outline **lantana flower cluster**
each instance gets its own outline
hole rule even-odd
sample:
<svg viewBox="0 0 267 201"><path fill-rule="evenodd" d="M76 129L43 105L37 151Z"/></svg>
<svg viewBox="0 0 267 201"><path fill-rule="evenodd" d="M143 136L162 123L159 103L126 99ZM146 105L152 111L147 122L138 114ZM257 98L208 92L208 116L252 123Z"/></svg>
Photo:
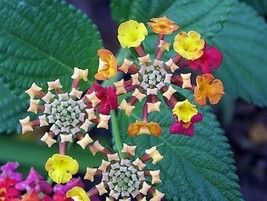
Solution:
<svg viewBox="0 0 267 201"><path fill-rule="evenodd" d="M66 194L70 189L77 186L83 188L84 188L84 184L80 178L73 178L63 185L59 184L53 186L49 183L32 167L26 178L23 178L22 173L18 172L17 169L19 166L19 162L9 162L0 167L0 200L3 201L74 201L66 196Z"/></svg>
<svg viewBox="0 0 267 201"><path fill-rule="evenodd" d="M190 90L194 92L194 100L198 106L205 106L208 99L211 104L217 104L224 94L223 85L221 81L212 75L212 69L216 69L220 66L223 57L221 53L213 46L208 45L198 32L194 31L186 32L182 31L175 35L172 46L175 53L171 58L165 58L164 53L171 50L171 43L165 40L165 35L170 35L177 31L180 27L173 21L164 16L159 18L152 18L148 25L152 32L158 35L158 39L155 42L155 51L154 55L146 54L142 43L148 34L148 31L145 25L134 20L127 21L121 24L118 29L118 40L123 48L129 48L136 53L137 60L133 60L125 58L122 64L118 66L114 56L107 50L105 59L109 58L109 60L104 60L105 68L99 67L98 73L95 77L96 79L105 80L110 78L116 71L120 71L131 76L129 80L122 79L114 83L117 95L127 94L131 94L131 98L122 100L119 105L119 108L124 111L126 115L130 116L136 107L136 102L141 102L143 106L141 121L137 121L129 125L128 134L134 136L145 133L157 136L161 135L161 126L156 122L148 122L149 113L160 112L164 103L170 108L175 122L170 127L170 134L183 134L189 136L194 136L194 124L202 120L202 114L198 112L196 105L190 102L184 95L179 92L179 88ZM201 73L195 78L191 78L192 71L196 71ZM104 56L100 56L100 61L103 57ZM184 73L187 69L188 73Z"/></svg>
<svg viewBox="0 0 267 201"><path fill-rule="evenodd" d="M172 44L165 39L165 35L172 35L181 27L165 16L158 18L153 18L147 24L151 31L157 35L154 55L147 54L142 43L148 35L147 26L132 19L121 24L118 29L118 39L122 47L131 49L134 57L125 58L123 63L119 65L113 53L106 49L100 49L97 53L99 60L98 72L93 77L97 80L84 90L80 90L82 81L84 85L88 80L88 69L84 70L75 67L73 73L71 87L69 91L63 88L59 79L47 83L47 88L38 86L35 82L26 92L30 98L30 104L28 111L34 113L37 118L31 121L30 116L20 120L22 127L22 133L32 131L37 127L45 127L46 131L40 139L50 147L58 143L59 151L48 159L45 164L45 168L51 180L49 184L33 167L24 181L22 175L16 171L19 163L11 162L1 167L0 184L0 200L7 201L28 200L89 201L97 197L105 196L107 201L121 200L160 201L165 195L156 188L161 185L160 170L148 168L148 162L154 165L161 161L163 157L156 146L146 149L142 156L136 156L136 150L137 146L128 144L115 140L117 150L113 150L102 145L98 140L94 141L89 134L92 127L108 129L110 124L112 110L122 110L128 117L132 115L137 107L137 103L142 106L142 114L139 120L128 125L128 135L134 137L143 134L149 134L158 138L162 132L161 126L158 122L150 121L150 114L155 112L160 113L164 103L168 108L174 120L169 129L171 134L181 134L194 137L194 124L200 122L204 117L198 110L198 106L205 106L208 100L212 105L219 102L224 93L222 82L213 76L212 72L220 66L223 56L214 46L208 45L198 32L194 31L176 33ZM84 179L94 183L96 178L101 179L95 186L87 191L81 179L75 177L79 170L79 162L67 154L67 143L77 142L84 150L87 146L92 154L102 153L104 158L99 167L87 167ZM104 88L98 81L105 81L116 76L120 71L131 78L126 76ZM183 89L191 90L194 94L194 103L182 94ZM173 50L172 57L166 58L165 52ZM113 129L113 136L119 136L118 129ZM191 76L193 71L200 74L196 76ZM57 185L51 185L53 181Z"/></svg>
<svg viewBox="0 0 267 201"><path fill-rule="evenodd" d="M134 198L137 200L144 201L147 197L151 197L150 201L160 201L165 195L152 186L161 182L160 177L160 170L151 170L147 168L146 162L151 160L154 165L164 158L155 147L145 150L145 154L140 157L135 157L135 152L136 146L130 146L124 143L121 153L125 154L125 157L120 156L119 152L112 152L107 148L103 147L99 142L95 142L90 148L93 154L100 152L107 158L103 159L100 166L96 168L87 167L86 173L84 179L94 182L94 178L101 175L101 181L93 188L90 191L86 192L81 187L75 187L67 192L67 196L73 198L77 197L81 200L90 200L91 197L98 195L103 195L108 194L106 201L123 200L130 200Z"/></svg>
<svg viewBox="0 0 267 201"><path fill-rule="evenodd" d="M28 111L38 115L38 119L30 122L30 117L28 116L20 121L22 128L22 133L29 131L33 131L33 128L38 127L49 127L49 132L46 132L41 139L43 141L50 147L58 141L60 144L68 142L73 142L74 138L78 139L77 143L84 149L89 144L93 142L88 133L90 126L96 124L98 128L103 128L108 129L108 124L110 117L110 111L118 108L117 98L114 87L104 87L94 82L91 87L84 92L79 90L80 80L87 81L88 73L88 69L84 70L75 68L72 76L70 77L73 79L70 92L63 92L61 83L59 79L47 83L48 87L46 94L42 88L33 83L31 87L26 92L30 97L30 104Z"/></svg>

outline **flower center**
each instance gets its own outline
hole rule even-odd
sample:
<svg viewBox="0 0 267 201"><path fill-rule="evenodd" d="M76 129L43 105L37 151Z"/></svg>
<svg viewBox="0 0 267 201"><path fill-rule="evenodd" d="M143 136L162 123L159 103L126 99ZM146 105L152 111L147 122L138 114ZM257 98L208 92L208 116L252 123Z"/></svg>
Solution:
<svg viewBox="0 0 267 201"><path fill-rule="evenodd" d="M141 182L145 180L143 171L138 171L136 167L135 166L131 164L131 160L123 159L119 162L121 163L117 162L114 164L110 165L110 169L106 172L103 173L103 177L102 180L105 184L106 183L110 190L110 196L115 197L113 198L120 197L127 197L131 196L134 197L139 193L140 187Z"/></svg>
<svg viewBox="0 0 267 201"><path fill-rule="evenodd" d="M170 80L171 74L168 74L164 67L160 64L159 66L158 64L148 65L142 64L140 69L138 73L139 73L140 80L142 80L141 85L144 89L150 91L150 92L147 92L147 95L151 94L151 89L152 90L152 94L157 94L157 90L159 90L164 86L166 86L166 83L170 83ZM157 61L160 62L162 61Z"/></svg>
<svg viewBox="0 0 267 201"><path fill-rule="evenodd" d="M85 117L85 113L84 109L87 107L82 99L77 101L73 99L73 97L66 93L64 94L60 94L58 95L58 99L55 99L52 103L46 104L45 105L45 109L44 113L47 114L48 122L49 123L53 124L51 128L51 132L52 130L56 135L59 133L70 133L74 134L80 131L78 124L84 122Z"/></svg>

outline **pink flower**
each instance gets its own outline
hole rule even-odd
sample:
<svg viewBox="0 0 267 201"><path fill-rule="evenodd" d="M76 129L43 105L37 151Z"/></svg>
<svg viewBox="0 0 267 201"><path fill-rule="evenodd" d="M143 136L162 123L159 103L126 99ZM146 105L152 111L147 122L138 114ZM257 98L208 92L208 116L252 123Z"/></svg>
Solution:
<svg viewBox="0 0 267 201"><path fill-rule="evenodd" d="M191 61L192 60L188 60L188 66L192 68L194 70L200 69L200 70L203 74L207 73L211 73L211 68L217 69L220 65L222 61L223 57L222 53L217 49L213 46L207 47L207 44L205 44L205 46L203 50L204 51L203 55L199 58Z"/></svg>
<svg viewBox="0 0 267 201"><path fill-rule="evenodd" d="M19 164L18 162L9 162L4 165L0 167L0 169L2 172L0 176L0 181L5 177L7 177L11 179L16 180L18 182L22 181L23 177L24 176L20 173L16 172L13 172L18 168Z"/></svg>
<svg viewBox="0 0 267 201"><path fill-rule="evenodd" d="M56 184L53 189L54 189L55 194L56 193L60 193L64 194L69 190L75 186L78 186L84 188L84 185L81 179L79 178L72 178L70 181L63 185L64 184Z"/></svg>
<svg viewBox="0 0 267 201"><path fill-rule="evenodd" d="M170 129L170 133L173 134L181 134L192 137L194 136L194 123L200 122L203 118L203 115L201 113L197 113L197 114L193 116L189 122L185 123L181 120L182 121L176 121L176 122L171 124ZM176 115L173 115L174 119L178 120Z"/></svg>
<svg viewBox="0 0 267 201"><path fill-rule="evenodd" d="M43 177L33 168L32 167L26 179L26 180L17 184L16 183L16 188L20 190L26 190L27 192L36 191L34 192L39 193L41 192L45 194L49 194L52 192L52 188L49 183L45 181Z"/></svg>

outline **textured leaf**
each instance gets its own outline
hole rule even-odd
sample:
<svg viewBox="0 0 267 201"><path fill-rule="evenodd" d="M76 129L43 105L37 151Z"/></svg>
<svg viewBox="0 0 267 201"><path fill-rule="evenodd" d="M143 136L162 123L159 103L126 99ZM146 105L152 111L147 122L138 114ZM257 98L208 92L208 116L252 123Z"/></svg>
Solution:
<svg viewBox="0 0 267 201"><path fill-rule="evenodd" d="M129 1L119 0L113 0L112 3L113 17L118 22L122 22L130 19L134 19L146 23L151 18L165 15L179 24L182 29L187 31L193 29L203 34L207 37L212 37L216 33L222 30L222 23L227 20L229 12L231 11L233 0L210 0L212 1L200 0L197 1L193 0L161 0L157 1L149 0L144 1L142 0L133 0Z"/></svg>
<svg viewBox="0 0 267 201"><path fill-rule="evenodd" d="M96 71L98 59L95 55L97 50L102 47L100 36L94 25L86 17L86 16L64 2L53 0L45 0L47 1L37 0L33 1L29 0L0 0L0 51L1 77L3 81L8 83L10 88L21 94L25 89L29 88L32 82L43 83L50 80L61 78L65 86L70 86L69 76L73 73L73 67L77 66L90 69L90 77L91 79Z"/></svg>
<svg viewBox="0 0 267 201"><path fill-rule="evenodd" d="M169 132L169 125L173 122L170 109L163 107L160 115L156 112L149 120L159 122L163 129L163 133L159 138L146 135L143 135L132 138L126 135L127 129L125 126L135 121L133 118L125 118L124 114L121 114L119 119L121 128L121 136L125 142L137 145L139 151L158 145L158 149L165 158L157 164L161 172L161 178L162 182L159 188L165 195L167 200L172 200L176 201L181 200L187 201L188 200L242 200L239 186L237 182L238 179L235 173L236 169L234 164L233 155L224 133L214 115L210 112L208 107L199 109L204 116L203 122L196 124L195 130L195 137L192 138L181 135L171 135Z"/></svg>
<svg viewBox="0 0 267 201"><path fill-rule="evenodd" d="M266 77L267 73L267 58L266 56L267 42L266 38L267 34L267 25L261 17L257 16L257 13L250 7L244 4L238 3L232 13L229 21L225 24L225 28L214 38L211 41L219 50L223 52L224 57L222 66L216 71L216 75L224 81L226 92L236 97L241 97L248 101L260 106L267 105L267 89L266 91L267 81Z"/></svg>
<svg viewBox="0 0 267 201"><path fill-rule="evenodd" d="M63 85L67 90L70 85L70 77L73 72L73 67L77 66L81 68L89 68L89 74L91 81L97 69L98 58L96 55L97 50L103 46L98 32L92 22L88 20L86 16L64 2L53 0L45 0L47 1L37 0L33 1L29 0L0 0L0 78L6 85L0 87L0 93L5 95L0 98L0 110L1 112L0 119L6 123L0 125L0 133L5 130L12 131L18 126L16 121L19 117L17 115L26 110L25 102L28 103L25 97L24 91L30 87L34 81L39 85L44 85L46 81L51 81L60 78Z"/></svg>
<svg viewBox="0 0 267 201"><path fill-rule="evenodd" d="M267 1L265 0L240 0L243 2L247 3L247 4L252 6L258 11L260 15L267 15Z"/></svg>
<svg viewBox="0 0 267 201"><path fill-rule="evenodd" d="M27 101L22 102L21 98L16 95L15 95L0 81L0 90L1 94L0 107L0 133L5 132L9 133L15 130L20 118L21 118L26 115L26 109L28 104ZM16 104L19 103L21 104Z"/></svg>

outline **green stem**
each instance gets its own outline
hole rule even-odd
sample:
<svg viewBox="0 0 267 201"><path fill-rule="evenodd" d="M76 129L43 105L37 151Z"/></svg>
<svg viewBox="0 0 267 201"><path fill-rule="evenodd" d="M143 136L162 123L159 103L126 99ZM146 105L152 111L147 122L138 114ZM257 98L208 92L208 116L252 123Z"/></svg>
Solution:
<svg viewBox="0 0 267 201"><path fill-rule="evenodd" d="M120 157L120 158L124 158L124 154L121 152L122 148L123 148L121 139L119 133L117 120L116 115L114 110L111 110L111 118L112 134L114 139L115 145L116 148Z"/></svg>
<svg viewBox="0 0 267 201"><path fill-rule="evenodd" d="M53 184L53 180L48 176L48 178L46 180L48 183L52 185Z"/></svg>

